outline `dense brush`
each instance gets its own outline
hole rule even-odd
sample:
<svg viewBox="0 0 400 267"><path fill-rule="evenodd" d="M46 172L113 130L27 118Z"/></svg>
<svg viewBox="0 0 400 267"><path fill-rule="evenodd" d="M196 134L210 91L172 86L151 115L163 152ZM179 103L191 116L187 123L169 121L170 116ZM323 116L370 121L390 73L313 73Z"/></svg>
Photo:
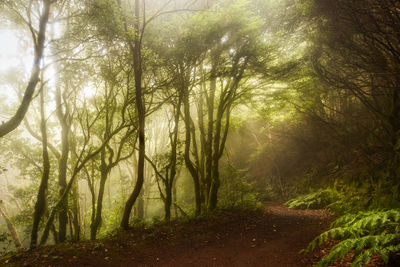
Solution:
<svg viewBox="0 0 400 267"><path fill-rule="evenodd" d="M312 250L316 247L329 240L342 240L332 248L331 252L315 266L328 266L337 260L341 260L349 255L353 255L352 260L352 266L362 266L370 261L373 254L380 254L384 262L388 262L390 254L400 250L400 209L391 209L393 210L382 211L376 210L374 211L360 212L356 214L347 214L339 218L331 224L331 229L323 233L312 241L304 252L308 252Z"/></svg>
<svg viewBox="0 0 400 267"><path fill-rule="evenodd" d="M313 193L305 195L299 196L293 199L286 202L285 205L292 209L317 209L324 208L330 204L335 202L339 200L340 196L337 190L330 188L321 189Z"/></svg>

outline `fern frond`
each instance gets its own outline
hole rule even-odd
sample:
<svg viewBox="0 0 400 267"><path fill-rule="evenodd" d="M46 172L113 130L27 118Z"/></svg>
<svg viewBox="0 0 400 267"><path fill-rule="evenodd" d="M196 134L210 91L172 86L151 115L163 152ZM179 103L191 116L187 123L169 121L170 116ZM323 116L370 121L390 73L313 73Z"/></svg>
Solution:
<svg viewBox="0 0 400 267"><path fill-rule="evenodd" d="M380 254L383 260L387 263L390 253L400 251L400 209L391 209L393 210L381 211L377 210L373 211L360 212L356 214L347 214L339 218L331 225L331 229L323 233L317 237L310 243L305 252L309 252L328 240L342 240L332 248L331 252L315 266L328 266L338 260L342 260L352 252L354 255L352 266L362 266L370 261L373 254Z"/></svg>
<svg viewBox="0 0 400 267"><path fill-rule="evenodd" d="M305 195L299 196L286 202L285 205L292 209L319 209L324 208L334 202L339 200L340 198L339 192L336 190L328 187L328 188L319 190L313 193Z"/></svg>

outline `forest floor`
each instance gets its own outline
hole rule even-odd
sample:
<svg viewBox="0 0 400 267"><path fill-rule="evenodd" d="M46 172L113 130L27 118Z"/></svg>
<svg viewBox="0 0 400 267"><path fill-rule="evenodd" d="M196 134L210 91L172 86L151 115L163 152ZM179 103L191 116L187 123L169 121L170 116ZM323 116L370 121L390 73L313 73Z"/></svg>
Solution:
<svg viewBox="0 0 400 267"><path fill-rule="evenodd" d="M267 266L275 267L284 266L311 266L329 251L329 245L306 255L298 254L300 250L305 248L312 239L328 228L333 218L324 210L291 210L277 203L266 203L266 211L237 209L220 211L210 216L178 221L173 221L148 228L133 229L121 232L109 238L94 242L87 242L71 243L45 247L21 253L7 259L0 260L0 265L21 266L156 266ZM381 262L377 256L369 266L383 266ZM334 266L349 266L346 262Z"/></svg>

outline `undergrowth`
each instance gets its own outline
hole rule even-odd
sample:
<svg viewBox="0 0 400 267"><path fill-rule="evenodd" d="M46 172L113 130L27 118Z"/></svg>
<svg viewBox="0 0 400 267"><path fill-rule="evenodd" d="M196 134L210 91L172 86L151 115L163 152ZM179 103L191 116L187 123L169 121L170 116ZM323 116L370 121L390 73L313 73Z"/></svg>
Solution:
<svg viewBox="0 0 400 267"><path fill-rule="evenodd" d="M335 189L327 187L329 188L319 190L313 193L299 196L286 202L285 205L292 209L320 209L325 208L329 205L335 202L340 200L340 193Z"/></svg>
<svg viewBox="0 0 400 267"><path fill-rule="evenodd" d="M289 208L304 209L312 209L323 208L340 217L332 223L330 229L314 239L303 252L309 252L318 246L330 240L339 241L331 250L329 254L316 264L316 266L329 266L335 262L340 261L344 259L351 262L353 266L362 266L370 262L373 255L379 254L384 262L388 262L390 255L400 251L400 207L398 199L399 185L387 179L387 175L376 173L363 174L352 181L337 183L330 187L305 195L299 196L285 203Z"/></svg>
<svg viewBox="0 0 400 267"><path fill-rule="evenodd" d="M373 254L380 254L384 262L388 262L390 254L400 251L400 209L392 209L384 211L377 210L362 212L355 214L347 214L342 216L332 223L331 229L323 233L312 241L304 252L308 252L312 250L316 247L329 240L343 240L334 246L328 255L315 265L318 266L329 266L336 261L344 259L346 256L351 255L352 266L362 266L370 261Z"/></svg>

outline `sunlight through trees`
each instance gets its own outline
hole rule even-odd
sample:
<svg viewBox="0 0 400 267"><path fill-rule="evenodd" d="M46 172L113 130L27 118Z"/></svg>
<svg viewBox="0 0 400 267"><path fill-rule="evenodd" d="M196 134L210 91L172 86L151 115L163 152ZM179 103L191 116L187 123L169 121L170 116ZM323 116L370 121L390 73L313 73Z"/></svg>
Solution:
<svg viewBox="0 0 400 267"><path fill-rule="evenodd" d="M366 264L376 252L387 262L399 251L399 221L397 216L400 205L399 168L400 152L400 5L397 1L347 0L82 0L0 0L0 219L0 254L51 244L102 238L116 231L163 220L167 221L213 214L221 208L254 207L271 200L299 209L322 208L342 217L336 224L358 229L350 219L370 221L364 226L381 225L370 212L389 214L378 232L363 232L364 237L355 236L348 251L339 245L350 242L350 235L329 230L314 241L307 250L332 238L342 239L334 252L318 264L324 266L353 252L355 264Z"/></svg>

